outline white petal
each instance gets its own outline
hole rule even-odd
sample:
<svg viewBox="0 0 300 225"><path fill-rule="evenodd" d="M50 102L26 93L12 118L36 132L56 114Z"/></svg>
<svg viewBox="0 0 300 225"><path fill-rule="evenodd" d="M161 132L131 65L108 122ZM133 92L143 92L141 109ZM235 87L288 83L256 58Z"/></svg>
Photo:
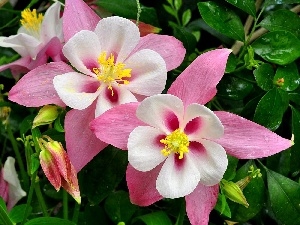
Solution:
<svg viewBox="0 0 300 225"><path fill-rule="evenodd" d="M160 94L164 90L167 78L167 71L165 62L163 58L156 52L148 49L144 49L135 53L131 56L124 62L127 68L132 69L131 75L130 82L127 86L129 90L133 92L141 95L150 96L156 94Z"/></svg>
<svg viewBox="0 0 300 225"><path fill-rule="evenodd" d="M44 15L43 22L42 20L41 34L41 38L43 41L43 43L46 43L51 40L50 39L54 37L58 37L61 41L63 40L62 25L62 20L60 17L60 13L61 3L59 2L55 2L49 7Z"/></svg>
<svg viewBox="0 0 300 225"><path fill-rule="evenodd" d="M92 68L99 68L98 58L100 55L102 50L97 36L94 32L86 30L82 30L74 35L64 46L62 50L65 56L76 69L83 73L93 76L95 76L93 72L92 73Z"/></svg>
<svg viewBox="0 0 300 225"><path fill-rule="evenodd" d="M140 38L140 34L138 28L134 23L127 19L115 16L111 17L108 17L100 20L98 24L95 29L95 33L97 34L102 46L107 53L108 54L112 53L118 56L116 59L116 62L123 62L128 56L138 43Z"/></svg>
<svg viewBox="0 0 300 225"><path fill-rule="evenodd" d="M92 77L75 72L70 72L61 75L55 76L53 80L54 87L56 90L59 96L65 104L72 108L80 110L84 109L91 105L96 98L98 97L99 93L99 81Z"/></svg>
<svg viewBox="0 0 300 225"><path fill-rule="evenodd" d="M135 96L128 90L123 86L113 85L112 84L113 92L114 93L112 96L112 91L108 88L106 84L102 84L100 88L101 90L98 97L96 109L95 113L95 117L97 117L106 111L118 105L131 102L137 102L137 100Z"/></svg>
<svg viewBox="0 0 300 225"><path fill-rule="evenodd" d="M163 138L166 136L162 132L152 127L143 126L139 126L132 131L129 136L128 143L128 160L131 165L136 169L143 172L152 170L167 158L161 153L163 146L159 141L161 136Z"/></svg>
<svg viewBox="0 0 300 225"><path fill-rule="evenodd" d="M170 198L177 198L185 196L189 194L196 188L198 184L200 179L200 175L199 171L193 162L188 154L185 154L183 159L178 159L178 154L173 154L168 157L163 166L157 178L156 187L158 191L163 197Z"/></svg>
<svg viewBox="0 0 300 225"><path fill-rule="evenodd" d="M222 146L214 142L207 140L201 140L201 143L194 142L190 142L189 150L190 150L189 154L197 167L199 168L201 178L200 179L200 183L205 184L203 185L211 186L219 183L223 176L226 170L228 163L226 152Z"/></svg>
<svg viewBox="0 0 300 225"><path fill-rule="evenodd" d="M139 119L144 122L150 125L159 129L165 133L168 134L180 127L180 124L183 117L184 109L183 103L180 99L175 96L167 94L160 94L158 95L154 95L143 100L137 110L136 114Z"/></svg>
<svg viewBox="0 0 300 225"><path fill-rule="evenodd" d="M16 204L22 197L26 196L26 192L21 187L15 167L15 159L12 157L8 157L4 165L3 170L3 176L4 180L8 182L9 186L9 205L12 206Z"/></svg>
<svg viewBox="0 0 300 225"><path fill-rule="evenodd" d="M219 119L211 110L204 106L199 104L190 104L186 109L184 120L185 124L185 132L188 136L190 141L193 140L197 140L198 138L215 139L220 138L224 133L224 128Z"/></svg>

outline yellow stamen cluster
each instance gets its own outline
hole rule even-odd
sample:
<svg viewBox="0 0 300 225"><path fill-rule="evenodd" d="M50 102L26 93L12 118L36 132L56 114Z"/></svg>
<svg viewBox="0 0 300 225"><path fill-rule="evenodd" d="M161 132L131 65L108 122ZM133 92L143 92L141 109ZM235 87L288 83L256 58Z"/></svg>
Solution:
<svg viewBox="0 0 300 225"><path fill-rule="evenodd" d="M40 29L41 24L43 20L43 16L41 13L37 13L35 8L31 12L31 10L27 8L21 12L21 16L22 18L20 21L22 26L27 30L34 33L38 33Z"/></svg>
<svg viewBox="0 0 300 225"><path fill-rule="evenodd" d="M177 154L179 154L179 159L182 159L185 153L189 152L188 145L189 147L189 143L188 136L183 132L179 129L177 129L174 131L165 138L159 141L165 145L164 149L161 150L161 152L164 156L168 156L169 155L173 152Z"/></svg>
<svg viewBox="0 0 300 225"><path fill-rule="evenodd" d="M123 84L129 84L129 81L123 78L130 78L131 76L131 69L124 69L125 65L126 64L120 63L115 63L114 55L112 53L107 59L106 52L102 52L98 58L99 68L93 68L93 72L97 75L98 80L104 82L112 92L112 96L113 96L113 92L112 83L117 81L118 85Z"/></svg>

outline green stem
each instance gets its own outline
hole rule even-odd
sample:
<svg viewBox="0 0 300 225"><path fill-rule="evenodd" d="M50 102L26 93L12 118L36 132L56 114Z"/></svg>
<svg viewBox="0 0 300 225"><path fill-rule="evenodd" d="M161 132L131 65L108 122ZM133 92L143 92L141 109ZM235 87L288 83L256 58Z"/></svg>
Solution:
<svg viewBox="0 0 300 225"><path fill-rule="evenodd" d="M49 217L48 210L47 212L47 207L44 200L41 190L40 185L38 180L37 180L34 185L35 192L39 202L41 208L43 213L44 217Z"/></svg>
<svg viewBox="0 0 300 225"><path fill-rule="evenodd" d="M63 218L67 220L68 220L68 194L63 188Z"/></svg>
<svg viewBox="0 0 300 225"><path fill-rule="evenodd" d="M76 201L75 203L74 212L73 211L72 223L73 221L76 225L78 220L80 209L80 203L79 205Z"/></svg>
<svg viewBox="0 0 300 225"><path fill-rule="evenodd" d="M18 147L17 142L14 136L9 124L7 124L7 127L6 127L9 139L10 139L12 146L13 149L15 154L18 165L19 165L20 171L24 186L24 189L27 190L29 189L29 180L24 166L20 152Z"/></svg>
<svg viewBox="0 0 300 225"><path fill-rule="evenodd" d="M185 201L182 199L181 198L182 203L181 204L180 211L176 221L175 225L183 225L185 213L185 207L186 209L185 205Z"/></svg>
<svg viewBox="0 0 300 225"><path fill-rule="evenodd" d="M141 8L139 0L136 0L137 8L137 15L136 26L140 25L139 24L140 15L142 11Z"/></svg>

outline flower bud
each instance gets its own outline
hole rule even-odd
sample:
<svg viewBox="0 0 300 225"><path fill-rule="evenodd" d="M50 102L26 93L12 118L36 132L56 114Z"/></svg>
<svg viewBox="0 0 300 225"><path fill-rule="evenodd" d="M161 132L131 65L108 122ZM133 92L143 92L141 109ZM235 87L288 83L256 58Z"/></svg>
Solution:
<svg viewBox="0 0 300 225"><path fill-rule="evenodd" d="M47 105L43 107L39 110L39 111L37 115L34 119L32 128L34 128L41 125L51 124L58 116L59 114L59 108L56 106L51 105Z"/></svg>
<svg viewBox="0 0 300 225"><path fill-rule="evenodd" d="M227 181L223 179L222 179L220 184L221 184L222 191L225 195L226 197L230 199L230 200L243 205L247 208L248 208L249 204L248 204L246 199L242 191L239 186L235 183L231 181Z"/></svg>

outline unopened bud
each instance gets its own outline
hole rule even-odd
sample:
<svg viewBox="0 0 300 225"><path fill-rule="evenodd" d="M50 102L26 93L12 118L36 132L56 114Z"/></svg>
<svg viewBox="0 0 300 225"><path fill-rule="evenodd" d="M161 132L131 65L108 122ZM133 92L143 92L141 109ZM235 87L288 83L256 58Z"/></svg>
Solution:
<svg viewBox="0 0 300 225"><path fill-rule="evenodd" d="M278 86L278 87L282 87L284 84L284 78L281 78L277 79L275 82L274 80L274 84Z"/></svg>
<svg viewBox="0 0 300 225"><path fill-rule="evenodd" d="M59 108L56 106L51 105L47 105L43 107L39 110L39 111L37 115L34 119L32 128L34 128L41 125L51 124L58 116L59 114Z"/></svg>
<svg viewBox="0 0 300 225"><path fill-rule="evenodd" d="M229 198L231 201L244 205L247 209L249 205L240 187L235 183L231 181L227 181L223 179L222 179L220 184L223 192L227 198Z"/></svg>

